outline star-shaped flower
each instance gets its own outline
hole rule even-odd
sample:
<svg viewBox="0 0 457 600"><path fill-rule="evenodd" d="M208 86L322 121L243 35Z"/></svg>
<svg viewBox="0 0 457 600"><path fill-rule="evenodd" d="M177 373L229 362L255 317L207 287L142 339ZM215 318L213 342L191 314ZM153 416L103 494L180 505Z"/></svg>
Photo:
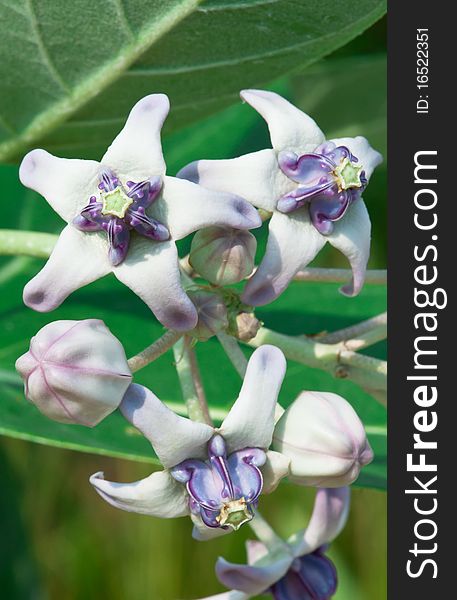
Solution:
<svg viewBox="0 0 457 600"><path fill-rule="evenodd" d="M24 303L30 307L44 313L57 307L75 290L111 272L141 298L165 326L178 330L191 330L197 322L197 311L181 286L176 241L201 228L213 225L229 226L239 230L258 227L261 221L252 205L235 195L210 191L192 183L165 175L165 164L161 150L160 131L169 110L168 97L162 94L154 94L145 97L134 106L124 126L99 163L95 161L58 158L43 150L34 150L25 156L20 167L20 179L24 185L42 194L53 208L67 223L46 265L24 288Z"/></svg>
<svg viewBox="0 0 457 600"><path fill-rule="evenodd" d="M219 580L233 590L210 597L203 600L244 600L266 594L270 595L276 600L328 600L334 595L337 585L337 576L335 566L325 555L326 547L342 530L347 520L350 496L349 488L322 488L317 491L313 512L307 528L295 534L285 543L280 543L268 548L261 542L247 541L248 565L232 564L220 557L216 564L216 573Z"/></svg>
<svg viewBox="0 0 457 600"><path fill-rule="evenodd" d="M95 473L90 480L98 493L113 506L129 511L167 518L190 515L195 525L194 538L207 539L236 529L253 518L260 494L272 492L281 478L287 475L289 460L281 454L268 450L272 440L276 404L286 365L282 352L273 346L262 346L251 355L240 394L219 429L177 415L163 404L154 394L142 386L134 384L129 388L120 406L122 414L148 438L165 469L135 483L123 484L106 481L102 473Z"/></svg>
<svg viewBox="0 0 457 600"><path fill-rule="evenodd" d="M214 190L229 191L240 195L257 207L273 212L269 225L269 235L266 253L257 271L247 284L242 299L249 305L265 305L281 294L297 272L311 262L327 241L346 255L353 269L353 281L341 289L343 293L350 296L356 295L362 287L369 254L371 226L367 210L361 196L374 169L382 160L381 155L372 149L364 137L334 139L326 141L323 133L311 118L276 93L257 90L241 91L241 97L260 113L268 123L273 149L266 149L229 160L202 160L192 163L180 171L179 176Z"/></svg>

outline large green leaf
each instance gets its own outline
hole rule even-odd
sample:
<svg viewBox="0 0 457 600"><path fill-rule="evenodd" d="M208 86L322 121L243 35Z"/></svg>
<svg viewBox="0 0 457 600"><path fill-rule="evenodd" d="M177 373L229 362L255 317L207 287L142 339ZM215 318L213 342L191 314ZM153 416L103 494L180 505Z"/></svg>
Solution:
<svg viewBox="0 0 457 600"><path fill-rule="evenodd" d="M170 95L174 109L166 127L170 131L232 103L239 88L259 85L316 60L349 41L377 20L385 11L385 0L363 0L350 4L332 0L309 0L299 3L288 0L245 0L238 2L183 0L100 0L95 3L91 0L20 0L0 3L0 160L18 158L28 147L40 145L65 155L99 156L121 126L127 112L134 102L147 93L162 91Z"/></svg>

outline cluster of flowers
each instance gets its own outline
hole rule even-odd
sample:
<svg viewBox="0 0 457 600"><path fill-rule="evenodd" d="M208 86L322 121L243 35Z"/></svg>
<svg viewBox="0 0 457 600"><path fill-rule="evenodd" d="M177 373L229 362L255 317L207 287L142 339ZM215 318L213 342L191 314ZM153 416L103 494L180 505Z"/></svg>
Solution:
<svg viewBox="0 0 457 600"><path fill-rule="evenodd" d="M363 137L327 141L313 120L275 93L250 90L241 94L268 122L273 148L229 160L199 161L184 168L175 179L166 175L159 132L170 107L166 95L150 95L138 102L101 162L59 159L40 149L27 154L20 167L21 182L42 194L67 223L46 266L24 289L24 303L38 311L49 311L59 306L72 291L110 272L140 296L165 327L199 336L209 321L202 323L201 297L184 291L175 242L195 231L190 264L216 286L239 282L253 271L256 240L248 230L262 225L257 207L272 213L266 256L243 290L242 303L254 306L268 303L282 293L297 271L307 265L327 241L345 253L352 265L353 279L342 291L353 296L362 287L369 250L370 222L361 195L380 157ZM350 485L373 456L360 420L346 399L331 393L303 392L285 411L276 403L287 365L280 349L262 345L250 358L240 394L219 428L176 415L147 388L134 383L122 345L101 321L90 319L82 321L58 321L48 324L32 339L29 350L15 364L25 382L25 394L48 418L93 427L117 408L150 442L164 469L129 485L107 481L100 472L89 479L100 496L117 508L164 518L191 516L195 539L205 540L234 531L254 519L261 494L271 493L285 476L296 484L318 487L314 511L307 529L270 548L257 541L248 544L249 565L233 565L220 558L215 569L220 581L234 590L218 597L239 600L267 591L280 600L331 598L336 588L336 570L324 553L327 544L339 533L347 517Z"/></svg>

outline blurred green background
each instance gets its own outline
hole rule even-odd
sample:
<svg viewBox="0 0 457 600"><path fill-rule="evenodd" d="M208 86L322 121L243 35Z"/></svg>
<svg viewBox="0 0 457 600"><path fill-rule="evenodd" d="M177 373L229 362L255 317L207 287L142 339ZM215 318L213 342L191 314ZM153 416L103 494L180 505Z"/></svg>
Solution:
<svg viewBox="0 0 457 600"><path fill-rule="evenodd" d="M9 599L53 599L172 600L198 598L224 590L214 577L213 562L220 554L229 560L245 562L243 541L251 536L249 529L206 544L192 541L190 520L163 521L115 510L98 497L87 482L89 474L103 469L113 481L132 481L148 475L152 465L60 449L16 439L0 438L1 491L0 496L0 596ZM385 24L382 20L348 45L305 70L276 81L272 86L314 117L329 137L364 134L375 148L386 154L386 83ZM336 600L383 600L386 596L386 498L384 492L368 489L354 489L352 509L348 527L330 549L341 579ZM233 156L269 146L265 124L250 108L239 103L179 131L164 131L164 150L171 175L184 164L199 157L214 158ZM13 383L16 404L25 403L16 381L11 380L13 359L25 350L26 339L17 340L21 326L28 336L55 316L27 316L30 311L19 309L21 285L43 264L38 259L4 258L0 264L0 281L3 285L2 347L0 353L2 382ZM59 223L45 205L18 187L15 166L0 166L1 194L9 202L1 226L58 231ZM305 526L314 492L284 484L274 494L262 499L262 511L279 533L288 534ZM386 162L377 171L364 196L373 222L372 268L384 268L386 263ZM333 317L324 323L330 330L354 321L359 305L361 319L382 311L383 295L366 290L359 299L347 300L335 297ZM306 296L303 308L295 304L294 316L282 315L283 331L317 333L322 322L313 316L320 306L306 306ZM81 304L69 304L59 318L80 318L99 315L86 313L90 291L76 294ZM315 264L329 266L346 266L344 258L329 247L322 252ZM343 388L356 406L373 400L349 386ZM136 300L119 292L119 309L135 311L139 306ZM309 377L291 384L291 393L311 385L314 375L309 369ZM382 421L384 409L372 401L373 424ZM338 384L318 374L315 385L325 389ZM160 362L170 370L173 356L169 352ZM218 386L210 372L206 374L210 391ZM264 320L280 318L279 311L262 314ZM230 394L240 384L230 372ZM338 314L339 307L355 306L353 313ZM385 344L374 348L375 356L385 355ZM260 251L265 239L265 228L259 233ZM219 378L224 378L228 366L222 363ZM188 249L189 239L181 247L182 254ZM24 209L16 210L19 195ZM94 290L103 293L103 283ZM172 399L177 393L177 385L171 394Z"/></svg>

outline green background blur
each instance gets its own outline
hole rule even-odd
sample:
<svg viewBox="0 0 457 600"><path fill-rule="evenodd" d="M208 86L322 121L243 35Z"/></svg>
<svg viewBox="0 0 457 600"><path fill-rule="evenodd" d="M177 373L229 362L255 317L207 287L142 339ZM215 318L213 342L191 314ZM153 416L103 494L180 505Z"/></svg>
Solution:
<svg viewBox="0 0 457 600"><path fill-rule="evenodd" d="M245 562L243 542L250 534L249 528L243 528L240 532L206 544L192 541L190 519L165 521L115 510L96 496L87 480L91 473L104 469L114 481L132 481L146 476L151 470L148 465L52 448L18 440L2 438L0 442L0 597L7 599L136 599L172 600L198 598L224 590L214 576L213 563L220 554L232 561ZM312 115L330 136L362 134L380 151L386 152L385 22L381 21L346 47L302 73L275 83L274 87ZM386 496L383 492L355 489L349 525L330 551L341 578L336 600L383 600L386 596ZM227 148L211 146L214 131L233 121L236 109L231 108L203 123L167 137L165 130L164 149L171 172L200 155L215 157L227 155ZM313 491L284 484L276 493L263 499L262 512L278 531L286 535L304 526L312 503ZM386 170L384 162L365 195L373 223L373 249L369 265L373 268L384 268L386 259ZM228 153L235 155L269 146L266 128L260 118L253 118L242 139L233 143ZM316 263L327 266L346 266L343 257L327 247ZM12 175L10 167L0 167L0 190L8 196L5 180Z"/></svg>

